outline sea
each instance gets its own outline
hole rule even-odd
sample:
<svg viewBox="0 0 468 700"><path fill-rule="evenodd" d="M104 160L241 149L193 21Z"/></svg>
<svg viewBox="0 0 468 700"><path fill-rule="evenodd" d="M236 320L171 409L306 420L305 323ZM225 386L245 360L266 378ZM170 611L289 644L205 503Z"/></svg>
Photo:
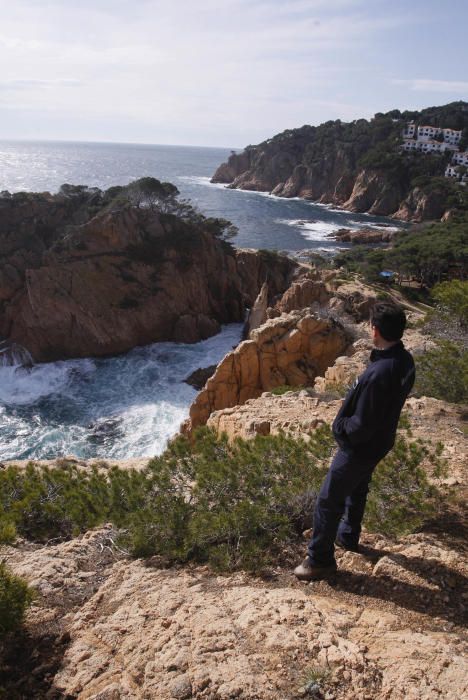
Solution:
<svg viewBox="0 0 468 700"><path fill-rule="evenodd" d="M133 349L124 355L105 359L91 358L42 364L2 366L0 353L0 460L49 459L71 455L81 458L120 459L159 455L185 418L197 391L183 381L193 370L216 363L240 341L242 324L229 324L215 337L196 344L159 343ZM384 218L352 213L299 199L285 199L262 193L233 190L209 181L215 170L236 149L181 146L99 143L0 141L0 191L56 192L64 182L104 188L124 184L145 175L176 184L182 197L191 201L204 215L227 218L237 227L238 233L231 242L237 247L259 248L292 252L308 249L329 255L337 249L337 244L327 236L340 228L394 227L395 223Z"/></svg>

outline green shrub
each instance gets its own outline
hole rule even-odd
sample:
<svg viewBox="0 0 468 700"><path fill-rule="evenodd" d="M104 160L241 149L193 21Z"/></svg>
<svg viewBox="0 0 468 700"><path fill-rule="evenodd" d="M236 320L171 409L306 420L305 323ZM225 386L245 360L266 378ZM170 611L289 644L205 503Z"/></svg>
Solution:
<svg viewBox="0 0 468 700"><path fill-rule="evenodd" d="M378 274L385 269L396 271L397 279L416 279L420 284L430 288L448 276L462 278L468 275L468 248L467 244L468 214L465 212L453 217L453 220L402 231L395 236L391 247L374 249L364 246L359 246L337 253L334 259L335 267L345 267L349 272L360 273L367 282L382 281Z"/></svg>
<svg viewBox="0 0 468 700"><path fill-rule="evenodd" d="M115 467L105 472L95 469L87 471L63 465L55 469L38 469L30 465L26 470L10 467L0 472L0 504L4 514L2 521L10 539L15 532L36 541L68 537L110 520L120 531L120 545L135 557L160 555L168 562L206 562L220 570L242 569L256 571L279 559L286 545L294 541L304 528L310 526L314 502L335 448L330 428L324 425L305 440L283 435L257 436L252 440L236 440L232 443L205 428L198 430L192 440L180 437L173 441L162 455L153 459L143 471L121 470ZM425 446L408 440L408 436L400 438L394 451L377 469L369 501L368 528L393 533L417 527L434 511L437 495L428 482L421 465L424 459L437 459Z"/></svg>
<svg viewBox="0 0 468 700"><path fill-rule="evenodd" d="M444 471L444 464L440 458L441 444L434 450L418 441L409 441L400 434L393 449L375 470L369 495L364 522L368 530L380 532L392 536L407 534L418 528L435 513L440 495L436 487L431 484L428 478L427 470L421 465L425 460L433 464L435 476L440 476ZM407 421L404 417L403 427Z"/></svg>
<svg viewBox="0 0 468 700"><path fill-rule="evenodd" d="M30 464L25 470L12 466L0 472L0 509L3 513L0 529L2 541L11 541L15 531L23 537L42 542L55 538L68 538L106 521L112 516L117 525L123 522L128 511L138 508L143 496L141 489L144 479L140 472L112 469L108 475L94 468L90 471L81 470L73 465L60 465L53 469L37 468Z"/></svg>
<svg viewBox="0 0 468 700"><path fill-rule="evenodd" d="M464 403L468 401L468 352L460 345L454 342L446 340L438 340L436 348L428 351L422 355L416 357L416 379L415 390L418 395L424 395L456 403Z"/></svg>
<svg viewBox="0 0 468 700"><path fill-rule="evenodd" d="M125 538L126 544L135 555L161 554L173 560L187 560L208 561L217 568L228 569L243 568L248 570L257 569L276 558L281 545L293 536L292 522L300 529L310 507L307 491L316 492L324 475L333 442L329 429L318 430L309 442L280 436L258 436L250 441L236 440L232 445L224 438L218 439L213 432L204 429L198 432L193 443L179 437L160 458L153 459L148 468L151 476L145 509L130 520Z"/></svg>
<svg viewBox="0 0 468 700"><path fill-rule="evenodd" d="M455 279L453 280L441 283L435 286L432 291L432 297L438 304L443 312L447 313L463 326L468 326L468 281Z"/></svg>
<svg viewBox="0 0 468 700"><path fill-rule="evenodd" d="M17 534L16 528L14 523L6 518L4 520L3 517L0 521L0 544L13 544L16 538Z"/></svg>
<svg viewBox="0 0 468 700"><path fill-rule="evenodd" d="M11 573L4 562L0 562L0 640L8 633L17 629L22 623L27 608L31 603L33 599L33 593L24 580L17 576Z"/></svg>
<svg viewBox="0 0 468 700"><path fill-rule="evenodd" d="M288 392L296 392L301 390L304 388L302 385L298 386L285 385L281 385L271 389L270 392L274 395L282 395Z"/></svg>

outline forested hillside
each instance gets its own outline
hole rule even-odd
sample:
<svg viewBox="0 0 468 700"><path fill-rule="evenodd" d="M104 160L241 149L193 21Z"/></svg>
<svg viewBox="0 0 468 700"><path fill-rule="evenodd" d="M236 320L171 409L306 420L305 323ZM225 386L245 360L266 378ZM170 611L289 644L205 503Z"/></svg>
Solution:
<svg viewBox="0 0 468 700"><path fill-rule="evenodd" d="M377 113L371 120L361 119L346 123L339 120L326 122L318 126L306 126L287 130L257 145L249 145L240 154L233 153L227 163L222 164L213 176L213 181L228 184L233 188L267 191L279 196L290 197L298 196L313 200L342 206L353 211L392 216L403 220L418 221L441 218L448 210L468 208L467 189L443 176L453 154L449 150L442 153L402 152L402 130L410 120L422 125L461 130L463 135L458 149L465 150L468 143L468 103L460 101L439 107L431 107L418 112L393 110L385 114Z"/></svg>

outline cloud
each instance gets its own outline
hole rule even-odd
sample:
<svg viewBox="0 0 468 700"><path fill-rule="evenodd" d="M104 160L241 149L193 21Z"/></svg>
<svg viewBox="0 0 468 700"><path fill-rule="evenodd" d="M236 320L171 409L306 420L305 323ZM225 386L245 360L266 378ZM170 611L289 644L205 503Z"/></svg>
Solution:
<svg viewBox="0 0 468 700"><path fill-rule="evenodd" d="M17 91L29 90L35 88L44 89L62 87L70 87L74 88L79 87L83 84L81 81L73 79L52 79L48 80L44 79L14 79L12 80L0 80L0 90Z"/></svg>
<svg viewBox="0 0 468 700"><path fill-rule="evenodd" d="M414 78L416 79L395 79L391 81L393 84L406 86L410 89L416 91L434 92L443 93L468 93L468 81L440 80Z"/></svg>
<svg viewBox="0 0 468 700"><path fill-rule="evenodd" d="M421 19L416 12L412 18L405 2L390 5L382 0L235 0L196 0L80 0L80 4L55 0L0 0L2 6L0 37L0 101L3 109L16 109L19 115L33 110L53 138L51 112L69 127L69 138L81 138L85 127L87 138L104 138L100 125L94 136L90 124L122 124L122 141L160 140L159 134L172 132L175 143L191 143L210 144L242 143L250 129L253 138L266 137L285 128L337 118L350 119L386 109L377 100L375 90L385 93L385 75L395 74L395 56L388 56L380 44ZM386 59L391 60L392 71L381 69ZM193 140L193 133L200 133L199 141Z"/></svg>

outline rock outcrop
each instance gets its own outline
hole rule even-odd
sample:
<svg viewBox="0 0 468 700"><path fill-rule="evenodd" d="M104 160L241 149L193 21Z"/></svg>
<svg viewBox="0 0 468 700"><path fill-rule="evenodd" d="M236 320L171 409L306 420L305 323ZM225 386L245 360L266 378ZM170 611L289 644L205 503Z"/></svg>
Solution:
<svg viewBox="0 0 468 700"><path fill-rule="evenodd" d="M365 245L391 242L395 236L396 232L393 228L364 228L357 230L353 230L344 228L328 235L328 237L341 242L349 242L353 244Z"/></svg>
<svg viewBox="0 0 468 700"><path fill-rule="evenodd" d="M270 392L265 392L255 399L249 399L242 405L215 411L210 416L207 422L207 426L215 430L219 435L225 433L230 441L238 437L249 440L257 435L273 435L283 432L296 437L305 438L318 427L325 424L331 424L339 408L340 400L323 400L312 391L303 389L299 391L292 389L281 395L275 395Z"/></svg>
<svg viewBox="0 0 468 700"><path fill-rule="evenodd" d="M78 194L7 196L0 197L0 335L27 349L37 362L78 357L111 355L148 343L167 340L195 342L217 333L222 323L243 321L246 306L251 306L263 283L268 278L272 296L286 289L296 264L285 257L261 254L251 251L237 251L211 232L210 226L200 217L190 218L149 207L126 205L110 206L107 193L77 187Z"/></svg>
<svg viewBox="0 0 468 700"><path fill-rule="evenodd" d="M446 195L443 190L435 189L427 192L417 187L410 191L406 198L400 204L398 210L392 215L396 219L418 222L437 219L446 220L450 217L451 211L447 204Z"/></svg>
<svg viewBox="0 0 468 700"><path fill-rule="evenodd" d="M272 317L284 313L289 313L295 310L299 310L317 305L317 308L326 307L332 296L332 292L330 287L320 274L314 274L311 272L291 284L271 310L267 310L267 316Z"/></svg>
<svg viewBox="0 0 468 700"><path fill-rule="evenodd" d="M267 319L267 312L269 307L268 302L269 290L267 281L266 283L265 281L251 309L244 328L244 335L247 339L251 332L263 324Z"/></svg>
<svg viewBox="0 0 468 700"><path fill-rule="evenodd" d="M307 308L315 311L319 311L327 306L332 296L332 288L318 271L307 270L307 268L299 268L296 272L296 276L283 294L272 295L268 281L264 283L250 312L244 330L245 337L249 338L252 331L259 327L269 319L274 318L286 313Z"/></svg>
<svg viewBox="0 0 468 700"><path fill-rule="evenodd" d="M306 310L282 315L277 318L271 319L251 333L249 340L244 341L233 351L226 355L191 406L189 420L184 426L184 432L189 433L198 425L204 425L213 411L242 404L249 399L257 397L263 392L281 385L301 386L313 384L315 377L323 373L346 348L350 340L340 324L330 319L321 319Z"/></svg>

